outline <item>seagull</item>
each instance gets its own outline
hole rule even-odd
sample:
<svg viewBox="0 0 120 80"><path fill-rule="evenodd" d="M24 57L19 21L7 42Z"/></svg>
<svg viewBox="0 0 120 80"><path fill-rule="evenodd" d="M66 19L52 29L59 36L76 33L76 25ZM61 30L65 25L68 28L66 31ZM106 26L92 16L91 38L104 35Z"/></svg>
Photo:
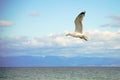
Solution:
<svg viewBox="0 0 120 80"><path fill-rule="evenodd" d="M83 26L82 22L86 12L84 11L85 12L81 12L76 18L74 22L75 24L75 32L71 33L67 33L66 36L72 36L72 37L84 39L86 42L88 40L88 36L85 34L83 34Z"/></svg>

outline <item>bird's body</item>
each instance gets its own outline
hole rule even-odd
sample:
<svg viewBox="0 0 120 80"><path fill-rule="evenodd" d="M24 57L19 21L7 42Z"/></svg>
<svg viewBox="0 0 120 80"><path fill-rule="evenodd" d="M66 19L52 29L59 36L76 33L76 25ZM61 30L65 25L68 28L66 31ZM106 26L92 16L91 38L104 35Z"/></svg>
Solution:
<svg viewBox="0 0 120 80"><path fill-rule="evenodd" d="M83 34L76 32L72 32L74 33L70 33L66 34L66 36L70 36L74 37L79 38L83 36Z"/></svg>
<svg viewBox="0 0 120 80"><path fill-rule="evenodd" d="M81 12L76 18L74 22L75 24L75 32L66 34L66 36L71 36L76 38L80 38L86 40L87 42L88 38L87 35L83 34L83 26L82 21L85 15L85 12Z"/></svg>

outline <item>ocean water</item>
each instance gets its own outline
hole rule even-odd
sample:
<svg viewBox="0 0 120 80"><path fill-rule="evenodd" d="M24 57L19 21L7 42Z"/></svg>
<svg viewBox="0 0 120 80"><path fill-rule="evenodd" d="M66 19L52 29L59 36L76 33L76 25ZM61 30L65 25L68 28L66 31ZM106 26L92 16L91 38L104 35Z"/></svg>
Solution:
<svg viewBox="0 0 120 80"><path fill-rule="evenodd" d="M0 68L0 80L120 80L120 67L36 67L38 68L33 67L35 68Z"/></svg>

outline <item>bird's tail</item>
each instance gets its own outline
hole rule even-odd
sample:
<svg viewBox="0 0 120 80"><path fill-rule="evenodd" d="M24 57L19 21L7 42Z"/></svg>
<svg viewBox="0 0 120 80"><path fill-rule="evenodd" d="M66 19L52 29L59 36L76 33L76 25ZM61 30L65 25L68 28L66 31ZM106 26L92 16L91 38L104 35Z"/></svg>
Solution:
<svg viewBox="0 0 120 80"><path fill-rule="evenodd" d="M87 41L88 41L88 36L87 35L83 35L83 39Z"/></svg>

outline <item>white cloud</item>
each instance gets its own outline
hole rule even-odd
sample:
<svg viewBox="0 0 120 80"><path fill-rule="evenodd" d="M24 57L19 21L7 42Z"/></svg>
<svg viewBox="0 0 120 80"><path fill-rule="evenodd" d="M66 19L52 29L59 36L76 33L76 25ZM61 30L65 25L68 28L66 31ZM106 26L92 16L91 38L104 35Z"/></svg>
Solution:
<svg viewBox="0 0 120 80"><path fill-rule="evenodd" d="M105 27L120 27L120 16L116 15L113 15L106 17L112 20L112 22L103 24L102 26Z"/></svg>
<svg viewBox="0 0 120 80"><path fill-rule="evenodd" d="M88 41L85 41L81 39L77 39L72 37L66 37L64 33L58 33L45 35L36 37L32 39L31 40L26 37L22 37L10 38L0 39L0 45L2 45L0 51L2 51L3 55L2 53L1 56L10 54L8 55L24 55L41 56L64 56L68 57L77 56L90 56L107 57L120 57L120 47L119 43L120 39L120 32L118 31L119 32L102 31L104 32L97 30L90 30L86 33L88 33L89 39Z"/></svg>
<svg viewBox="0 0 120 80"><path fill-rule="evenodd" d="M12 26L14 24L12 22L3 20L0 20L0 27Z"/></svg>
<svg viewBox="0 0 120 80"><path fill-rule="evenodd" d="M113 20L120 21L120 16L118 15L112 15L110 16L107 17Z"/></svg>
<svg viewBox="0 0 120 80"><path fill-rule="evenodd" d="M29 15L34 17L39 16L39 13L35 12L31 12Z"/></svg>

